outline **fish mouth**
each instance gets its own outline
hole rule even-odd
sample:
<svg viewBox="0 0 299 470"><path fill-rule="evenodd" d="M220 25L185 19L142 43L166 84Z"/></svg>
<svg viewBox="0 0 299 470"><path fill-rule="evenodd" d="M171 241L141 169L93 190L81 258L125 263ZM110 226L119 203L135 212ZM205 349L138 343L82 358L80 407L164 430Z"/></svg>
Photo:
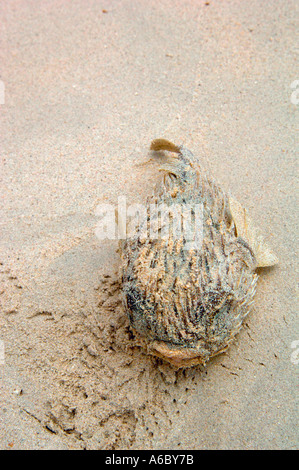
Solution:
<svg viewBox="0 0 299 470"><path fill-rule="evenodd" d="M158 341L156 340L151 342L148 346L149 352L153 355L157 356L170 363L178 368L186 368L201 364L205 365L209 357L206 350L206 354L202 354L199 350L199 348L194 347L189 348L178 345L173 345L169 343L162 341Z"/></svg>

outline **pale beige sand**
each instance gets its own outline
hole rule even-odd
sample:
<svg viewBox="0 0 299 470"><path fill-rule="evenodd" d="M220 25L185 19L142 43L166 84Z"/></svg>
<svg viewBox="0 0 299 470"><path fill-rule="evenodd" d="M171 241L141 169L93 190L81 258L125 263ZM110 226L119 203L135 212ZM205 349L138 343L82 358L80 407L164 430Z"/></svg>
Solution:
<svg viewBox="0 0 299 470"><path fill-rule="evenodd" d="M298 79L295 54L296 0L240 1L105 0L43 1L5 1L1 7L2 40L0 78L5 86L5 103L1 105L1 186L3 202L1 213L1 289L0 338L5 347L5 364L1 366L0 448L8 449L57 448L118 449L163 448L172 449L285 449L297 446L296 372L294 341L299 340L295 291L296 233L296 197L295 122L298 110L291 99L291 83ZM139 340L131 335L121 306L115 274L118 268L117 241L100 242L95 235L97 204L105 202L116 204L118 195L126 195L128 203L145 201L158 176L154 166L142 167L151 139L162 136L188 146L226 189L248 207L279 259L279 266L261 273L255 306L235 344L227 352L211 361L207 367L176 372L172 367L145 355Z"/></svg>

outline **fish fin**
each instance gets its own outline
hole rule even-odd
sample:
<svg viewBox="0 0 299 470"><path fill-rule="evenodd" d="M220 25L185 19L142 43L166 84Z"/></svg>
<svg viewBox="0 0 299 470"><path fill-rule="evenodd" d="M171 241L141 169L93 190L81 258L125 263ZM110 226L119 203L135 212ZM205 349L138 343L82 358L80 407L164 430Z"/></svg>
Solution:
<svg viewBox="0 0 299 470"><path fill-rule="evenodd" d="M229 198L229 206L232 218L235 224L237 235L242 238L248 243L252 250L255 256L257 263L257 267L264 267L276 265L278 263L278 259L264 240L264 238L258 229L254 225L250 216L249 215L247 210L236 200L232 198Z"/></svg>

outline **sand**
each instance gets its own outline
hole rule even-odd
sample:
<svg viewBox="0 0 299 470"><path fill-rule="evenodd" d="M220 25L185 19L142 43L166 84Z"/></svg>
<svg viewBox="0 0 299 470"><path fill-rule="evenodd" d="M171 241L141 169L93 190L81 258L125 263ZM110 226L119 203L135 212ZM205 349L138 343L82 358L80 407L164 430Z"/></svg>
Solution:
<svg viewBox="0 0 299 470"><path fill-rule="evenodd" d="M109 1L12 1L1 5L2 42L1 49L1 208L0 417L0 448L7 449L289 449L297 447L296 375L298 371L298 335L295 258L296 248L296 145L297 93L291 86L296 79L296 0L242 1L219 1L121 0ZM160 176L155 165L138 165L146 161L150 140L162 136L191 148L201 165L211 171L222 187L247 207L279 259L278 267L261 270L255 305L236 341L226 353L215 358L206 365L178 371L161 360L147 355L143 342L130 328L121 304L118 277L119 258L117 240L99 240L95 234L98 221L96 206L105 203L116 205L119 196L125 196L129 204L143 202Z"/></svg>

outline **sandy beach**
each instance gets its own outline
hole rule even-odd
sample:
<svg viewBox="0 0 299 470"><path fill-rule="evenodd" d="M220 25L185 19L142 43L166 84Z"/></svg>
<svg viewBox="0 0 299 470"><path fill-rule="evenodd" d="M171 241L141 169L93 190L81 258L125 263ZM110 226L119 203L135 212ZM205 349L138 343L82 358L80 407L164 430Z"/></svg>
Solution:
<svg viewBox="0 0 299 470"><path fill-rule="evenodd" d="M1 184L0 291L0 449L293 449L298 447L298 416L297 401L299 349L296 290L297 171L296 142L298 123L299 83L296 48L299 9L295 0L244 1L99 0L14 0L1 4L0 93ZM130 204L144 202L161 176L155 164L145 165L151 140L161 136L187 147L195 154L199 165L211 172L222 188L241 202L247 208L280 261L276 267L260 270L255 305L229 351L212 359L207 365L177 370L160 359L147 355L142 340L131 331L120 298L118 240L100 240L96 235L98 204L116 205L121 195Z"/></svg>

